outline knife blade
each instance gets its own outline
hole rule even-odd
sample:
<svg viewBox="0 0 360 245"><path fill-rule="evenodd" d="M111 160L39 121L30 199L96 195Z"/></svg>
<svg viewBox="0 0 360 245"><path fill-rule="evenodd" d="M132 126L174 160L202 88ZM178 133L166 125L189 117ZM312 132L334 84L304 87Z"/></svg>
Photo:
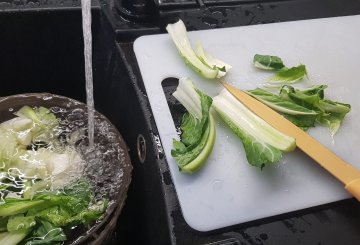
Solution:
<svg viewBox="0 0 360 245"><path fill-rule="evenodd" d="M229 92L249 109L268 123L273 127L287 135L295 138L297 146L304 152L345 185L345 189L349 192L360 202L360 171L356 168L342 159L308 134L275 111L246 93L222 81L223 85Z"/></svg>

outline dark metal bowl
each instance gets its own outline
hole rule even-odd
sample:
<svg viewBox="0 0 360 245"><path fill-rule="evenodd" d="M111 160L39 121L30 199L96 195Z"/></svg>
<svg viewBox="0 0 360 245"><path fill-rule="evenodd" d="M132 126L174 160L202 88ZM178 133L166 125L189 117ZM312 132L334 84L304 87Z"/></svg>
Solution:
<svg viewBox="0 0 360 245"><path fill-rule="evenodd" d="M101 136L101 132L96 132L98 123L106 124L107 136L102 137L106 145L102 148L106 149L107 144L115 145L121 155L121 160L115 159L110 160L109 164L111 164L110 178L119 183L113 192L109 194L109 199L112 203L108 208L103 219L92 226L80 229L76 229L72 232L71 237L67 242L69 244L79 244L83 243L92 244L100 244L107 239L114 229L118 218L124 205L127 196L127 192L131 179L131 175L132 167L127 146L121 135L112 123L103 115L95 111L95 139L97 134ZM65 108L65 111L72 111L78 109L84 112L82 116L87 119L87 107L84 103L62 96L46 93L28 93L9 96L0 98L0 121L5 121L14 117L13 113L17 111L22 107L26 105L33 107L42 106L48 108ZM97 173L95 168L89 177L96 177Z"/></svg>

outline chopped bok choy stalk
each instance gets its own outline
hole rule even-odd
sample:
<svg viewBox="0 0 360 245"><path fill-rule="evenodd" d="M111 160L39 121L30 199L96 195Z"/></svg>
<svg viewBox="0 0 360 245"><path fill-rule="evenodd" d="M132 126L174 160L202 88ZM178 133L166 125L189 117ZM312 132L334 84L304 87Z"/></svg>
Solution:
<svg viewBox="0 0 360 245"><path fill-rule="evenodd" d="M324 98L324 90L328 87L325 85L317 85L307 89L303 90L296 89L291 86L287 85L282 87L280 91L280 96L284 99L291 101L297 104L317 112L316 122L322 125L329 127L332 136L334 136L338 130L347 113L351 111L351 106L348 104L338 102L329 100Z"/></svg>
<svg viewBox="0 0 360 245"><path fill-rule="evenodd" d="M213 118L209 111L213 100L196 88L191 80L187 78L181 78L179 80L179 84L173 95L187 110L182 119L180 128L182 132L180 136L180 141L173 139L173 148L171 152L181 172L188 173L194 173L202 167L208 158L213 148L215 142L216 134L214 119Z"/></svg>
<svg viewBox="0 0 360 245"><path fill-rule="evenodd" d="M234 132L238 137L242 140L246 155L248 161L251 165L262 168L267 164L279 161L282 157L282 152L288 152L293 150L296 146L295 139L284 134L274 128L252 112L225 89L223 89L220 94L213 98L213 106L224 121Z"/></svg>
<svg viewBox="0 0 360 245"><path fill-rule="evenodd" d="M218 73L217 78L219 78L225 76L227 71L229 71L232 67L232 66L214 57L205 50L203 48L201 44L202 43L198 41L195 45L195 52L198 58L205 64L214 69L218 69Z"/></svg>
<svg viewBox="0 0 360 245"><path fill-rule="evenodd" d="M225 75L228 70L231 66L213 57L206 52L202 47L200 43L197 43L195 53L192 47L188 37L186 28L182 20L180 20L173 24L168 24L166 28L167 31L170 35L178 51L185 61L194 71L198 73L202 76L209 79L219 78Z"/></svg>
<svg viewBox="0 0 360 245"><path fill-rule="evenodd" d="M21 242L28 234L31 230L21 230L23 231L7 232L0 232L0 240L1 244L11 245L15 245Z"/></svg>
<svg viewBox="0 0 360 245"><path fill-rule="evenodd" d="M256 54L253 59L254 66L261 69L268 70L279 70L285 67L282 60L278 57L276 56L264 55Z"/></svg>
<svg viewBox="0 0 360 245"><path fill-rule="evenodd" d="M32 120L33 124L31 128L31 140L34 142L39 141L48 142L53 136L53 131L58 125L58 120L54 114L48 109L44 107L38 107L34 109L28 106L23 106L16 114L18 117Z"/></svg>
<svg viewBox="0 0 360 245"><path fill-rule="evenodd" d="M273 109L280 113L289 120L299 127L305 130L309 128L314 126L316 118L319 113L297 104L293 101L282 98L278 95L276 95L263 89L258 88L256 89L247 91L247 93L268 106Z"/></svg>

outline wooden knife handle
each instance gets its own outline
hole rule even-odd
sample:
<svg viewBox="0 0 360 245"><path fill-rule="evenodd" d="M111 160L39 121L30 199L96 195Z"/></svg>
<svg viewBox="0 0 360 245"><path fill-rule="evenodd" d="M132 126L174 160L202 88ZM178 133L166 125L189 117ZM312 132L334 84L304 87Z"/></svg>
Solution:
<svg viewBox="0 0 360 245"><path fill-rule="evenodd" d="M352 181L345 185L345 189L349 192L359 201L360 201L360 179L356 179Z"/></svg>

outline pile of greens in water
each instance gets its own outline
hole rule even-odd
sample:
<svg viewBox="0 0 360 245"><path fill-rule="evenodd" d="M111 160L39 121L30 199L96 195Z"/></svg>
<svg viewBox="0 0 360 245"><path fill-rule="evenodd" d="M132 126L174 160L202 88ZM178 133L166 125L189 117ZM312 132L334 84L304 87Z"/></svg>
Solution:
<svg viewBox="0 0 360 245"><path fill-rule="evenodd" d="M0 244L10 245L19 243L28 245L33 244L63 244L67 239L65 231L77 225L87 225L101 218L109 204L107 200L95 203L94 194L89 180L81 176L81 166L82 162L81 155L72 147L65 144L59 140L59 122L55 115L45 107L32 108L25 106L15 113L16 117L0 124Z"/></svg>

